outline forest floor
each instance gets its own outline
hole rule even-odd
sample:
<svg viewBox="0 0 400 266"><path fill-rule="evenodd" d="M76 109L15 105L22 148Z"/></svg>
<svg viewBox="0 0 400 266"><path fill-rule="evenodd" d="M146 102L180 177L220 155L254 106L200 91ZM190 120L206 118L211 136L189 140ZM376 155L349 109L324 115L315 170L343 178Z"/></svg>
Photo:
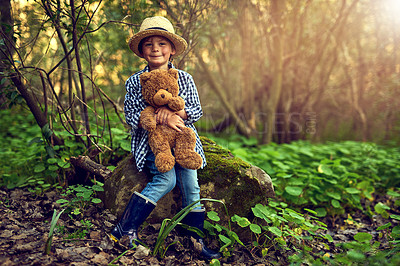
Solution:
<svg viewBox="0 0 400 266"><path fill-rule="evenodd" d="M129 251L122 256L119 256L126 250L122 245L112 242L107 234L116 222L116 217L107 210L92 206L72 220L66 213L62 215L56 227L50 254L44 253L54 209L60 210L60 206L56 202L61 196L54 191L46 192L39 196L24 189L7 190L1 187L0 192L0 265L109 265L110 263L118 265L207 265L206 261L198 256L189 238L180 236L173 231L167 239L167 245L171 243L163 259L151 256L148 249L142 248ZM315 252L324 253L328 256L339 251L333 243L338 242L344 242L353 240L353 236L359 232L368 232L378 238L378 233L372 229L386 223L385 221L362 216L361 213L352 213L352 217L356 224L344 223L345 218L339 217L335 220L329 220L331 229L328 233L332 235L334 242L325 244L319 243L314 245ZM241 245L236 245L228 258L221 259L221 265L287 265L289 257L293 251L280 249L272 250L263 259ZM140 234L141 238L150 248L154 247L160 224L152 224L144 227ZM208 245L215 248L218 244L214 241ZM380 241L387 246L387 242Z"/></svg>

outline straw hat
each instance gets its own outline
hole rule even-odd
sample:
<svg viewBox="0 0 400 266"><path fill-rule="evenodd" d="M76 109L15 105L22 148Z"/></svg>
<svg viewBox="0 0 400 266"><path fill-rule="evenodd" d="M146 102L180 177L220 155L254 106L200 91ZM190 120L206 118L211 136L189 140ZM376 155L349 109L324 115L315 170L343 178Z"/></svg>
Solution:
<svg viewBox="0 0 400 266"><path fill-rule="evenodd" d="M139 31L130 38L129 43L129 47L134 53L140 57L143 57L139 51L139 45L141 41L145 38L149 36L162 36L170 40L174 45L176 51L175 55L180 55L186 50L187 46L187 42L183 38L178 35L176 35L173 26L169 20L164 17L158 16L150 17L145 19L142 23Z"/></svg>

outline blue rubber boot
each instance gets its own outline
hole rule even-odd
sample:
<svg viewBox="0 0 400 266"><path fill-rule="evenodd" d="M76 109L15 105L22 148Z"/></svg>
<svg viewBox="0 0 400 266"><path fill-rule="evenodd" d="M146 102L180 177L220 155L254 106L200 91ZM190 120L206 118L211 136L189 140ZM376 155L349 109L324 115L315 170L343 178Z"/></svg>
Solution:
<svg viewBox="0 0 400 266"><path fill-rule="evenodd" d="M123 214L119 222L111 232L111 238L117 243L123 236L127 235L129 239L129 248L132 248L134 242L137 246L138 235L137 232L140 226L150 214L155 207L156 203L135 191L125 209Z"/></svg>
<svg viewBox="0 0 400 266"><path fill-rule="evenodd" d="M205 209L203 208L201 209L195 209L190 212L182 219L181 223L194 227L198 229L203 232L204 223L205 215ZM218 259L222 257L222 253L214 251L206 247L203 238L202 238L195 232L187 230L181 230L181 232L183 232L188 235L191 236L196 239L197 242L201 244L201 251L200 255L207 260Z"/></svg>

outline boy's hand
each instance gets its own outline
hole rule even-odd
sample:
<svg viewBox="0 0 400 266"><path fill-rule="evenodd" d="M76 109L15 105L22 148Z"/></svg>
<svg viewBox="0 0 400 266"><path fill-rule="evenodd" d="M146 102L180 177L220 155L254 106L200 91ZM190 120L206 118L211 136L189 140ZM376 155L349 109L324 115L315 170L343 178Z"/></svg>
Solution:
<svg viewBox="0 0 400 266"><path fill-rule="evenodd" d="M156 120L158 124L162 124L167 125L173 129L179 132L182 130L179 128L184 128L185 126L183 119L178 115L177 114L166 107L162 107L160 108L159 108L155 111L156 115Z"/></svg>

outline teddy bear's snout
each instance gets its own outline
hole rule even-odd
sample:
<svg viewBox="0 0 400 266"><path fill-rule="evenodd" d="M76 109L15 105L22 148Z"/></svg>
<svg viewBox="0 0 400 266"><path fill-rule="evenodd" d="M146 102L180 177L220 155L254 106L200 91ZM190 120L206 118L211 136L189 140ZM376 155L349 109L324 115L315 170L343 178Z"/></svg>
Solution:
<svg viewBox="0 0 400 266"><path fill-rule="evenodd" d="M154 95L153 100L154 98L154 103L159 106L168 104L168 102L172 96L172 94L165 90L161 89Z"/></svg>

